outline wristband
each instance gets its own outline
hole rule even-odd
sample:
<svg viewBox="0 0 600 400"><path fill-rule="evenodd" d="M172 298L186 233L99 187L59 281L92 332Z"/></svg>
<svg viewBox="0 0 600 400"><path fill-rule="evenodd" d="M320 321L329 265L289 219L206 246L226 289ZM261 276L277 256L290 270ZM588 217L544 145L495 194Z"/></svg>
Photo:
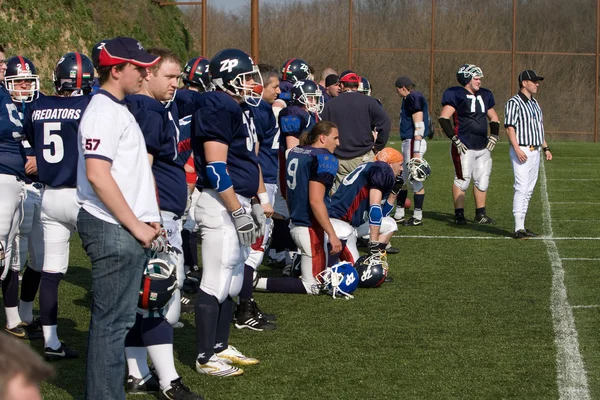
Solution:
<svg viewBox="0 0 600 400"><path fill-rule="evenodd" d="M261 193L258 193L257 196L261 205L267 204L270 203L269 197L266 191Z"/></svg>
<svg viewBox="0 0 600 400"><path fill-rule="evenodd" d="M544 147L542 148L544 152L549 151L550 151L550 148L548 147Z"/></svg>

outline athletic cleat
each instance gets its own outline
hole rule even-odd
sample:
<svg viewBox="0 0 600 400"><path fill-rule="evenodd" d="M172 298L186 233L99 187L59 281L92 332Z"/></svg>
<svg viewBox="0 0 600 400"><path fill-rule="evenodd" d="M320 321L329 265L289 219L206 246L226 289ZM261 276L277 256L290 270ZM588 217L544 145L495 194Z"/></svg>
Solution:
<svg viewBox="0 0 600 400"><path fill-rule="evenodd" d="M235 327L238 329L248 329L261 332L267 330L276 330L276 325L264 319L257 309L256 304L253 300L248 300L241 302L236 311L235 322Z"/></svg>
<svg viewBox="0 0 600 400"><path fill-rule="evenodd" d="M466 225L467 223L466 219L465 219L464 215L460 214L461 215L455 215L455 224L458 225Z"/></svg>
<svg viewBox="0 0 600 400"><path fill-rule="evenodd" d="M404 216L399 218L394 217L395 221L399 224L404 225L406 223L406 219Z"/></svg>
<svg viewBox="0 0 600 400"><path fill-rule="evenodd" d="M385 249L386 254L397 254L401 251L399 249L391 246Z"/></svg>
<svg viewBox="0 0 600 400"><path fill-rule="evenodd" d="M527 236L534 238L535 237L539 237L540 235L533 232L528 229L525 229Z"/></svg>
<svg viewBox="0 0 600 400"><path fill-rule="evenodd" d="M206 364L202 364L196 359L196 371L200 374L204 374L214 376L226 377L233 376L238 376L243 374L245 372L241 369L227 363L222 359L213 354Z"/></svg>
<svg viewBox="0 0 600 400"><path fill-rule="evenodd" d="M47 346L44 350L44 354L45 352L44 358L48 361L55 361L65 359L74 359L79 358L79 354L76 350L71 349L62 342L61 341L61 346L55 350Z"/></svg>
<svg viewBox="0 0 600 400"><path fill-rule="evenodd" d="M43 334L41 320L39 317L35 319L30 323L28 325L26 322L24 326L26 333L27 331L28 339L31 340L43 339Z"/></svg>
<svg viewBox="0 0 600 400"><path fill-rule="evenodd" d="M414 217L411 217L409 220L403 223L404 226L421 226L422 224L422 220Z"/></svg>
<svg viewBox="0 0 600 400"><path fill-rule="evenodd" d="M269 322L276 321L277 318L274 314L264 313L258 306L255 300L252 297L251 301L254 305L255 309L258 314L259 318L260 318Z"/></svg>
<svg viewBox="0 0 600 400"><path fill-rule="evenodd" d="M217 357L225 363L229 364L248 365L254 365L260 363L257 359L245 356L234 347L229 344L228 348L221 352L216 354Z"/></svg>
<svg viewBox="0 0 600 400"><path fill-rule="evenodd" d="M27 333L24 327L25 325L24 323L20 323L20 324L14 327L9 329L6 325L5 327L5 331L15 337L21 339L28 339Z"/></svg>
<svg viewBox="0 0 600 400"><path fill-rule="evenodd" d="M161 398L171 400L203 400L203 397L193 392L186 386L182 382L182 377L178 378L178 379L171 381L170 385L163 390L161 394Z"/></svg>
<svg viewBox="0 0 600 400"><path fill-rule="evenodd" d="M495 220L485 214L477 214L474 221L479 224L486 224L493 225L497 222Z"/></svg>
<svg viewBox="0 0 600 400"><path fill-rule="evenodd" d="M144 378L136 378L130 375L128 377L126 383L125 390L127 394L143 394L159 392L161 388L157 379L152 373L148 373Z"/></svg>
<svg viewBox="0 0 600 400"><path fill-rule="evenodd" d="M193 313L195 312L194 301L188 297L184 296L182 296L180 301L181 303L181 307L180 312L183 313Z"/></svg>
<svg viewBox="0 0 600 400"><path fill-rule="evenodd" d="M514 239L518 239L525 240L530 238L531 236L528 235L526 231L527 230L522 229L515 232L514 231L513 237Z"/></svg>

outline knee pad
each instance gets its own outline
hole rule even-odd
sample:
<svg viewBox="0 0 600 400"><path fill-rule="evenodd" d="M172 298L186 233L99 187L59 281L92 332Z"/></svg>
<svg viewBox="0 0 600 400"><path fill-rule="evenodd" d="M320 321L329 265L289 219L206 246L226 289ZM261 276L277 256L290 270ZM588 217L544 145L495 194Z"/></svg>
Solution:
<svg viewBox="0 0 600 400"><path fill-rule="evenodd" d="M483 161L482 165L474 171L474 184L480 191L485 192L489 186L490 177L491 173L492 165L492 161L491 157Z"/></svg>
<svg viewBox="0 0 600 400"><path fill-rule="evenodd" d="M421 191L423 188L424 187L423 182L416 181L412 180L410 180L411 186L413 190L414 193Z"/></svg>
<svg viewBox="0 0 600 400"><path fill-rule="evenodd" d="M464 192L468 189L470 182L470 177L462 180L457 178L454 179L454 185Z"/></svg>

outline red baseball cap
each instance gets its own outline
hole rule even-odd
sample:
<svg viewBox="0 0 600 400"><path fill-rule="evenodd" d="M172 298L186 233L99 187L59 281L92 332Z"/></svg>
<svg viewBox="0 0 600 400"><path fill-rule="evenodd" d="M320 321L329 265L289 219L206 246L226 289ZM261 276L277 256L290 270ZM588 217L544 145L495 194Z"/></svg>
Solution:
<svg viewBox="0 0 600 400"><path fill-rule="evenodd" d="M339 82L344 83L360 83L361 80L359 76L355 73L349 73L344 75L340 78Z"/></svg>
<svg viewBox="0 0 600 400"><path fill-rule="evenodd" d="M156 64L161 58L153 55L146 52L140 42L135 39L127 37L118 37L113 39L106 41L99 54L99 63L100 67L117 65L128 62L141 67L150 67Z"/></svg>

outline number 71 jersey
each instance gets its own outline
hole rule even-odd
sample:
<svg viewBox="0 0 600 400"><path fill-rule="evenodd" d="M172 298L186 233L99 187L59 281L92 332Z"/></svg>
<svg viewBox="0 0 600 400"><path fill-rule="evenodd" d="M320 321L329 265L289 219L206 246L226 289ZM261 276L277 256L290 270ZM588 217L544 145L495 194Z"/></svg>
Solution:
<svg viewBox="0 0 600 400"><path fill-rule="evenodd" d="M488 123L487 112L494 107L495 101L492 92L487 89L481 87L474 95L463 87L458 86L447 89L442 96L442 106L448 105L456 109L453 118L455 132L463 143L471 150L480 150L486 147L487 141Z"/></svg>
<svg viewBox="0 0 600 400"><path fill-rule="evenodd" d="M78 145L78 131L80 120L92 96L63 97L53 96L48 96L39 99L26 109L23 132L34 151L37 163L39 181L51 187L66 187L75 188L77 179Z"/></svg>

